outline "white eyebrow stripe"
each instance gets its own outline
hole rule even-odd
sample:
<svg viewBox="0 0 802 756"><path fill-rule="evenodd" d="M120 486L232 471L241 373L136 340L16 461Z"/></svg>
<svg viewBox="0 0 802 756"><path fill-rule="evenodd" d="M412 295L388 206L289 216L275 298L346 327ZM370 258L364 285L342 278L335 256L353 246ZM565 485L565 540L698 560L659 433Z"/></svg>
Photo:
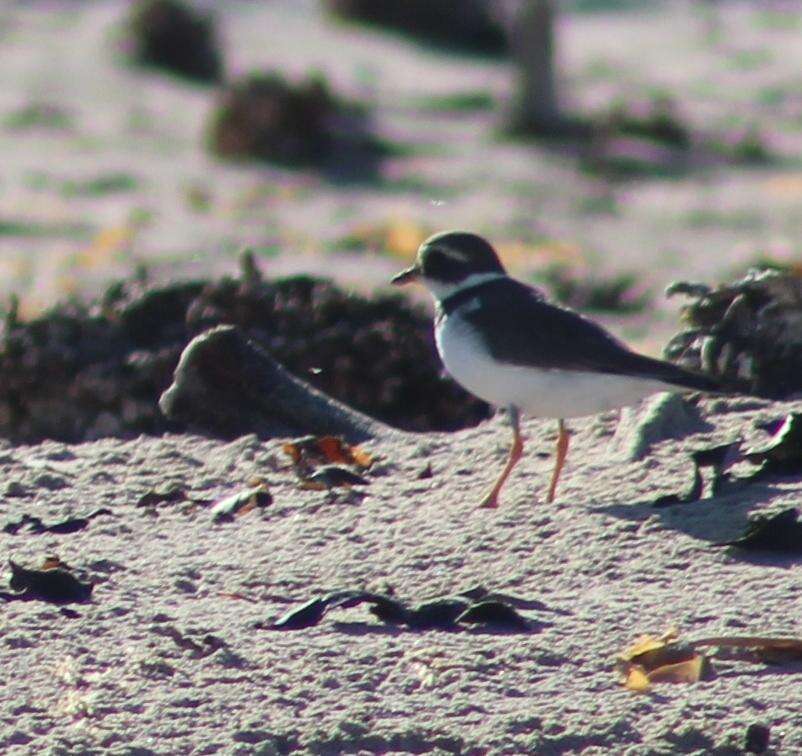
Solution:
<svg viewBox="0 0 802 756"><path fill-rule="evenodd" d="M454 293L472 288L491 281L509 278L505 273L491 272L493 273L477 273L469 275L458 284L454 285L451 291Z"/></svg>
<svg viewBox="0 0 802 756"><path fill-rule="evenodd" d="M468 258L462 251L454 249L445 245L438 245L435 249L447 257L462 263L467 262Z"/></svg>

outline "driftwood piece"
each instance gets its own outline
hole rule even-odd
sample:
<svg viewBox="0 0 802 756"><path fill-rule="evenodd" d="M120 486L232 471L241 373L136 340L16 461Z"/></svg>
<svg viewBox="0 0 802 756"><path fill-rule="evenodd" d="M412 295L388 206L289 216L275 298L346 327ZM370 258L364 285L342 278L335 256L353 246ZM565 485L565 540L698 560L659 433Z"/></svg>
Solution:
<svg viewBox="0 0 802 756"><path fill-rule="evenodd" d="M218 326L194 338L183 351L171 385L160 397L159 406L166 417L190 428L227 437L253 433L261 437L289 436L302 434L339 435L352 442L396 434L400 432L337 401L294 376L257 344L235 326Z"/></svg>

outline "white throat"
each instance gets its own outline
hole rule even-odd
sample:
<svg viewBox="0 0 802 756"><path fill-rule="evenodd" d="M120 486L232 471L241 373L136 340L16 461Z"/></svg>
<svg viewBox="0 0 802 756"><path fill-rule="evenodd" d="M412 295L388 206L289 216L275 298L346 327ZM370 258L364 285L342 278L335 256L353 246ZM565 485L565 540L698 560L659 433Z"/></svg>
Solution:
<svg viewBox="0 0 802 756"><path fill-rule="evenodd" d="M507 278L506 273L496 272L472 274L457 283L452 283L437 281L424 277L423 282L429 290L433 297L438 301L464 290L472 288L490 281Z"/></svg>

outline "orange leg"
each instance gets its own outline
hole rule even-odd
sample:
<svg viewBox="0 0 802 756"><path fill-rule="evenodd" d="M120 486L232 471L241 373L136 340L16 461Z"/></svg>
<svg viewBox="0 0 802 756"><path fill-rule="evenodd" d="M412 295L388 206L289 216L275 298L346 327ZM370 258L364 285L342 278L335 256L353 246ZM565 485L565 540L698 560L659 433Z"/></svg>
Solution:
<svg viewBox="0 0 802 756"><path fill-rule="evenodd" d="M560 418L559 422L559 428L556 451L555 465L549 488L547 499L549 503L553 502L555 497L558 481L566 459L569 445L570 435L565 427L564 420Z"/></svg>
<svg viewBox="0 0 802 756"><path fill-rule="evenodd" d="M513 432L513 443L508 456L507 462L500 476L491 490L480 504L480 508L494 508L498 507L498 496L511 472L523 454L523 441L520 431L520 414L517 408L509 407L509 417Z"/></svg>

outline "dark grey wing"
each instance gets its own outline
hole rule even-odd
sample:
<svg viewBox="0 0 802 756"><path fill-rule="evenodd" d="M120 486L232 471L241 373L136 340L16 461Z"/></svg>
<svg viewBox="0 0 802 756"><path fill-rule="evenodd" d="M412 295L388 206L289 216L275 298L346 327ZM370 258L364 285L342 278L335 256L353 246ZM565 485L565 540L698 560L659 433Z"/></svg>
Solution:
<svg viewBox="0 0 802 756"><path fill-rule="evenodd" d="M724 390L713 378L686 370L674 364L635 353L600 326L577 313L544 301L536 290L511 278L487 282L475 290L481 304L476 306L476 296L459 307L459 315L484 334L492 333L492 338L487 338L488 349L494 358L510 364L535 366L545 369L557 369L633 376L661 381L685 388L714 392Z"/></svg>

